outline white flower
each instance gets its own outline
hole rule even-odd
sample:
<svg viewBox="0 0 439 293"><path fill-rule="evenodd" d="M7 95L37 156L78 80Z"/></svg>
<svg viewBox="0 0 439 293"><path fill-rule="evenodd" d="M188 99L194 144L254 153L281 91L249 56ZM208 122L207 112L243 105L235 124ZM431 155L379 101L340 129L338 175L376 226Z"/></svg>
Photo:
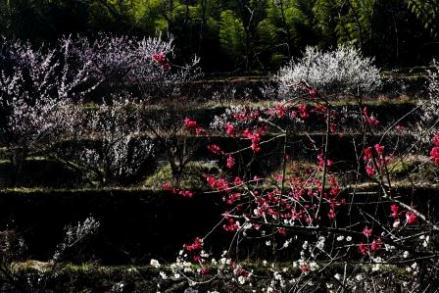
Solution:
<svg viewBox="0 0 439 293"><path fill-rule="evenodd" d="M150 265L155 268L157 269L160 268L161 265L160 265L159 261L155 259L151 259L150 261Z"/></svg>
<svg viewBox="0 0 439 293"><path fill-rule="evenodd" d="M361 274L357 274L355 277L356 280L359 281L363 280L364 278L365 277Z"/></svg>
<svg viewBox="0 0 439 293"><path fill-rule="evenodd" d="M244 276L239 276L238 279L238 283L242 285L245 284L246 280Z"/></svg>
<svg viewBox="0 0 439 293"><path fill-rule="evenodd" d="M334 276L334 278L340 281L341 279L341 275L338 273L337 272Z"/></svg>
<svg viewBox="0 0 439 293"><path fill-rule="evenodd" d="M305 251L308 247L308 241L304 241L303 245L302 246L302 247Z"/></svg>
<svg viewBox="0 0 439 293"><path fill-rule="evenodd" d="M409 256L409 252L408 251L404 251L403 256L403 258L408 258Z"/></svg>
<svg viewBox="0 0 439 293"><path fill-rule="evenodd" d="M344 236L342 234L340 237L339 235L336 239L337 241L341 241L344 240Z"/></svg>
<svg viewBox="0 0 439 293"><path fill-rule="evenodd" d="M318 264L316 263L318 262L313 261L309 263L309 266L311 271L315 271L319 269L320 268Z"/></svg>
<svg viewBox="0 0 439 293"><path fill-rule="evenodd" d="M308 47L305 51L302 59L296 62L292 61L288 66L281 68L277 78L282 96L289 94L297 88L303 81L312 87L320 91L327 93L344 93L371 92L381 85L379 70L373 64L371 59L363 57L360 52L351 47L342 47L330 52L322 52L316 48Z"/></svg>
<svg viewBox="0 0 439 293"><path fill-rule="evenodd" d="M165 272L161 271L159 274L162 279L164 280L168 278Z"/></svg>
<svg viewBox="0 0 439 293"><path fill-rule="evenodd" d="M379 263L375 264L372 266L372 271L375 272L380 270L381 268L381 264L377 264Z"/></svg>
<svg viewBox="0 0 439 293"><path fill-rule="evenodd" d="M282 275L278 272L274 272L273 276L275 280L279 280L278 281L282 280Z"/></svg>
<svg viewBox="0 0 439 293"><path fill-rule="evenodd" d="M346 239L346 241L350 242L352 239L352 237L351 236L347 236Z"/></svg>

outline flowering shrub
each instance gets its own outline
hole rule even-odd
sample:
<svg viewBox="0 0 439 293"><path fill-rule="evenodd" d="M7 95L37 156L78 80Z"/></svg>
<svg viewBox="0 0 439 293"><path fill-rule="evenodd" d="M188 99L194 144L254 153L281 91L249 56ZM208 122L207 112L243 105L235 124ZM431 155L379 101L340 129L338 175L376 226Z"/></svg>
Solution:
<svg viewBox="0 0 439 293"><path fill-rule="evenodd" d="M96 108L77 110L73 119L82 123L76 130L75 134L77 138L82 140L87 139L91 141L69 151L64 149L57 153L57 157L74 162L79 165L93 183L98 185L119 184L129 183L138 176L139 172L144 171L147 164L150 168L154 166L155 158L155 145L151 138L142 134L145 130L145 124L142 117L144 113L144 104L135 102L126 97L114 97L109 101L105 101L100 105L95 105Z"/></svg>
<svg viewBox="0 0 439 293"><path fill-rule="evenodd" d="M404 290L414 290L419 283L409 282L410 278L423 278L421 272L434 275L434 270L425 269L431 264L422 260L420 255L434 255L435 249L430 237L439 228L395 187L387 167L396 157L383 135L379 142L373 139L385 125L360 102L356 107L346 111L332 103L333 97L324 93L331 87L317 90L307 84L305 92L297 93L287 100L274 104L267 109L241 106L228 109L225 113L214 118L207 132L240 139L247 144L223 147L219 144L208 143L207 150L225 164L224 173L205 175L206 181L211 189L208 196L217 195L224 200L224 211L220 222L204 236L197 235L194 241L184 244L169 274L161 273L163 281L159 286L165 289L167 284L182 280L195 290L209 283L214 289L234 291L291 292L321 289L334 290L367 290L395 286L391 272L386 278L384 272L403 268L408 275L399 277L405 280ZM336 168L341 163L331 156L336 148L332 137L341 137L354 121L360 126L360 140L353 139L352 155L356 172L347 184L342 168ZM270 142L281 141L283 145L278 172L268 177L261 162L258 169L252 169L252 163L270 153ZM218 229L231 234L229 248L220 254L208 248L211 235ZM323 125L324 133L319 136L308 131L304 124ZM193 119L187 119L183 122L188 129L196 129L200 123ZM292 159L308 167L289 170ZM370 89L374 82L356 84L358 90ZM345 81L349 90L354 90L353 83L340 79L340 85ZM246 251L257 248L256 260ZM262 264L252 265L252 261L259 261L263 258ZM304 162L304 154L313 160ZM222 286L214 285L220 279ZM437 153L432 151L433 160Z"/></svg>
<svg viewBox="0 0 439 293"><path fill-rule="evenodd" d="M427 71L428 75L428 87L427 92L428 96L427 99L419 99L418 104L419 108L422 110L419 121L417 136L421 142L428 142L437 130L437 114L439 110L439 69L439 64L433 59L433 68Z"/></svg>
<svg viewBox="0 0 439 293"><path fill-rule="evenodd" d="M194 78L200 73L197 65L199 61L195 56L191 63L181 66L170 63L174 55L173 39L167 41L159 37L140 38L125 36L115 36L108 34L100 34L92 40L88 38L80 36L74 39L72 46L73 56L78 63L85 64L91 64L90 69L90 75L93 80L100 81L100 87L102 94L107 95L109 91L132 90L133 86L137 86L140 90L143 98L159 98L166 97L179 89L177 83L181 85Z"/></svg>
<svg viewBox="0 0 439 293"><path fill-rule="evenodd" d="M361 56L361 53L351 47L340 47L334 51L324 52L312 47L307 47L301 60L293 61L281 69L276 78L279 83L281 94L284 96L301 87L304 83L313 89L310 95L311 98L315 96L318 91L328 94L346 94L369 93L377 89L381 84L379 71L372 63L371 59Z"/></svg>
<svg viewBox="0 0 439 293"><path fill-rule="evenodd" d="M91 80L92 62L84 62L79 65L71 61L72 55L72 40L68 38L62 38L54 49L43 46L36 48L29 44L18 41L12 42L2 40L0 47L2 65L0 75L0 103L4 120L0 122L1 137L9 144L15 147L20 148L25 152L43 147L48 143L52 144L72 131L72 125L73 121L68 119L73 106L72 103L82 99L93 91L100 82L100 79Z"/></svg>
<svg viewBox="0 0 439 293"><path fill-rule="evenodd" d="M96 235L100 227L100 222L91 216L75 225L69 225L65 226L63 239L59 243L49 261L45 264L41 263L43 267L36 274L28 273L20 274L17 269L17 264L15 263L24 257L26 246L23 239L13 231L0 231L0 249L1 253L0 264L1 268L0 277L0 290L6 292L27 292L46 291L49 283L56 279L61 271L65 268L65 263L62 262L68 255L76 252L81 246L90 241L92 237Z"/></svg>
<svg viewBox="0 0 439 293"><path fill-rule="evenodd" d="M175 137L180 127L174 127L175 117L186 104L180 101L168 103L169 111L159 119L154 118L148 119L146 108L150 100L165 97L167 102L181 96L181 88L194 79L199 76L198 58L194 57L191 63L180 66L172 63L174 52L172 40L166 41L160 37L140 38L100 34L94 40L80 36L75 38L67 37L61 39L52 47L45 46L35 47L28 43L1 39L0 50L1 71L0 76L0 137L8 147L11 159L18 171L26 157L37 154L51 157L69 163L69 167L78 167L87 173L90 180L98 184L119 183L137 175L152 158L153 148L152 138L166 145L173 170L178 174L184 166L186 153L173 150L183 145L168 138ZM62 150L57 147L63 140L86 139L102 140L94 144L81 146L80 152ZM85 103L95 101L99 110L86 112L83 108ZM101 97L96 101L96 95L105 96L107 101L101 105ZM201 134L202 128L196 128L196 133ZM169 106L173 103L179 107L174 109ZM129 101L113 97L123 96ZM167 135L161 136L162 130Z"/></svg>

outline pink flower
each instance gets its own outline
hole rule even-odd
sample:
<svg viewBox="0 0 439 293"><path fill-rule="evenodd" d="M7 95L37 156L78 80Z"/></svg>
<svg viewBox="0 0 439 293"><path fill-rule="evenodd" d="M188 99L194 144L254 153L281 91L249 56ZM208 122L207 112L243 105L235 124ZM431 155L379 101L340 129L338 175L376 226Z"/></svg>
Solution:
<svg viewBox="0 0 439 293"><path fill-rule="evenodd" d="M372 236L373 230L373 229L366 226L363 230L362 233L365 237L370 238Z"/></svg>
<svg viewBox="0 0 439 293"><path fill-rule="evenodd" d="M233 156L232 155L228 155L226 163L226 167L230 169L232 169L233 168L235 164L235 160Z"/></svg>
<svg viewBox="0 0 439 293"><path fill-rule="evenodd" d="M207 147L208 149L211 153L219 155L220 154L222 154L222 150L221 149L218 145L214 144L211 144Z"/></svg>
<svg viewBox="0 0 439 293"><path fill-rule="evenodd" d="M417 221L417 215L413 212L407 211L405 217L406 215L406 222L408 225L413 224Z"/></svg>

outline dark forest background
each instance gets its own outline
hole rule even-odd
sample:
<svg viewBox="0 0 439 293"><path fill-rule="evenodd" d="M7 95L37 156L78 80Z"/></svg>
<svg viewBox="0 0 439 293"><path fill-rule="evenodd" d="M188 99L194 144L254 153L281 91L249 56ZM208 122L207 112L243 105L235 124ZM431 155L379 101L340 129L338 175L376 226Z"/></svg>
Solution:
<svg viewBox="0 0 439 293"><path fill-rule="evenodd" d="M208 72L226 71L230 72L273 71L301 52L306 45L318 46L323 49L333 48L342 44L349 44L361 48L365 55L375 57L377 64L383 67L392 68L427 64L439 51L439 0L232 0L0 0L0 32L4 37L26 39L36 43L52 42L64 34L82 34L92 37L100 32L144 36L160 34L174 37L178 55L188 59L195 54L201 57L203 69Z"/></svg>

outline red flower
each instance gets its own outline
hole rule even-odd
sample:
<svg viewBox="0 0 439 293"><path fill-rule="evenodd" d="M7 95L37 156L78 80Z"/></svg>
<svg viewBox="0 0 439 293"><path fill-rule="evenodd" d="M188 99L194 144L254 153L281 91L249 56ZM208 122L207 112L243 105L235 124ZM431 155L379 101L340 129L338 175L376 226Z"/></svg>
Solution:
<svg viewBox="0 0 439 293"><path fill-rule="evenodd" d="M282 236L286 236L287 232L286 228L282 227L278 227L277 229L277 233Z"/></svg>
<svg viewBox="0 0 439 293"><path fill-rule="evenodd" d="M254 153L256 153L260 152L261 149L259 143L252 143L251 145L251 149L252 149Z"/></svg>
<svg viewBox="0 0 439 293"><path fill-rule="evenodd" d="M208 149L211 153L219 155L220 154L222 154L222 150L221 149L218 145L214 144L211 144L207 147Z"/></svg>
<svg viewBox="0 0 439 293"><path fill-rule="evenodd" d="M360 254L365 255L367 255L369 249L368 248L366 244L364 243L360 243L358 246L358 250Z"/></svg>
<svg viewBox="0 0 439 293"><path fill-rule="evenodd" d="M304 262L302 263L301 263L299 267L302 273L306 273L310 271L310 268L308 264Z"/></svg>
<svg viewBox="0 0 439 293"><path fill-rule="evenodd" d="M152 59L156 62L160 64L164 64L166 61L166 57L164 53L163 52L160 52L152 54Z"/></svg>
<svg viewBox="0 0 439 293"><path fill-rule="evenodd" d="M413 224L417 221L417 215L413 212L409 212L411 211L407 212L406 213L406 222L408 225Z"/></svg>
<svg viewBox="0 0 439 293"><path fill-rule="evenodd" d="M439 147L437 146L436 146L432 148L430 152L430 157L432 161L436 164L439 164Z"/></svg>
<svg viewBox="0 0 439 293"><path fill-rule="evenodd" d="M379 144L375 144L374 149L375 147L375 152L376 150L377 154L382 155L384 151L384 146L383 146Z"/></svg>
<svg viewBox="0 0 439 293"><path fill-rule="evenodd" d="M200 275L204 275L202 276L208 275L209 271L209 269L205 267L204 267L200 269Z"/></svg>
<svg viewBox="0 0 439 293"><path fill-rule="evenodd" d="M206 134L206 132L203 128L199 127L197 127L196 129L195 127L195 132L197 136L204 134Z"/></svg>
<svg viewBox="0 0 439 293"><path fill-rule="evenodd" d="M234 136L235 134L235 128L233 124L229 122L227 122L224 127L225 127L226 134L230 136Z"/></svg>
<svg viewBox="0 0 439 293"><path fill-rule="evenodd" d="M390 206L391 212L392 217L396 219L398 217L399 211L399 206L397 204L393 204Z"/></svg>
<svg viewBox="0 0 439 293"><path fill-rule="evenodd" d="M363 230L362 233L365 237L370 238L372 236L373 230L373 229L366 226Z"/></svg>
<svg viewBox="0 0 439 293"><path fill-rule="evenodd" d="M190 118L186 117L184 120L184 126L188 129L196 129L198 127L197 123L198 122Z"/></svg>
<svg viewBox="0 0 439 293"><path fill-rule="evenodd" d="M162 52L157 52L159 53L155 53L151 56L154 62L155 62L162 66L162 67L165 71L170 70L171 66L168 61L165 54Z"/></svg>
<svg viewBox="0 0 439 293"><path fill-rule="evenodd" d="M363 110L363 115L366 121L366 123L370 125L371 126L376 126L380 124L380 122L375 116L371 115L369 116L367 107L364 107Z"/></svg>
<svg viewBox="0 0 439 293"><path fill-rule="evenodd" d="M328 213L328 216L331 221L332 221L336 218L336 214L334 209L332 208L331 208Z"/></svg>
<svg viewBox="0 0 439 293"><path fill-rule="evenodd" d="M371 159L372 159L373 155L371 146L363 149L363 160L367 161Z"/></svg>
<svg viewBox="0 0 439 293"><path fill-rule="evenodd" d="M302 104L298 105L298 110L300 118L303 118L301 119L306 120L309 116L309 112L306 104Z"/></svg>
<svg viewBox="0 0 439 293"><path fill-rule="evenodd" d="M382 243L380 239L375 239L377 240L373 240L371 244L371 248L370 246L372 252L375 252L381 249L382 245Z"/></svg>
<svg viewBox="0 0 439 293"><path fill-rule="evenodd" d="M242 134L242 136L246 138L251 140L252 144L251 145L251 149L256 153L260 151L261 149L259 144L261 139L261 134L262 130L259 130L255 132L251 132L250 130L246 129L245 129Z"/></svg>
<svg viewBox="0 0 439 293"><path fill-rule="evenodd" d="M226 165L227 168L231 169L233 168L235 164L235 160L233 156L232 155L228 155Z"/></svg>
<svg viewBox="0 0 439 293"><path fill-rule="evenodd" d="M277 104L275 107L275 113L278 118L283 118L286 114L286 109L284 105L282 104Z"/></svg>
<svg viewBox="0 0 439 293"><path fill-rule="evenodd" d="M192 198L194 194L193 193L192 191L186 190L180 190L176 193L179 193L177 194L183 197Z"/></svg>
<svg viewBox="0 0 439 293"><path fill-rule="evenodd" d="M432 142L435 146L439 146L439 132L437 132L434 136L432 140Z"/></svg>
<svg viewBox="0 0 439 293"><path fill-rule="evenodd" d="M173 188L171 183L170 182L166 182L162 184L162 190L167 191L173 191Z"/></svg>
<svg viewBox="0 0 439 293"><path fill-rule="evenodd" d="M184 244L183 247L186 251L190 252L192 251L201 250L203 247L203 239L196 237L193 242L194 243L188 244Z"/></svg>
<svg viewBox="0 0 439 293"><path fill-rule="evenodd" d="M238 185L242 185L243 183L243 182L241 178L237 176L237 177L234 178L234 184L238 186Z"/></svg>
<svg viewBox="0 0 439 293"><path fill-rule="evenodd" d="M227 223L223 225L223 229L228 232L231 232L236 231L240 229L240 225L238 221L236 221L231 217L225 217L226 222Z"/></svg>
<svg viewBox="0 0 439 293"><path fill-rule="evenodd" d="M229 195L226 201L227 204L231 205L235 202L240 199L241 195L240 193L233 193Z"/></svg>
<svg viewBox="0 0 439 293"><path fill-rule="evenodd" d="M335 197L339 194L341 190L337 181L336 177L334 176L330 176L329 178L330 190L330 194L334 197Z"/></svg>
<svg viewBox="0 0 439 293"><path fill-rule="evenodd" d="M325 165L325 160L323 158L323 154L319 154L317 157L318 163L320 169L323 169ZM328 168L332 167L334 162L332 161L334 160L331 160L327 159L326 162L326 167Z"/></svg>
<svg viewBox="0 0 439 293"><path fill-rule="evenodd" d="M224 190L229 189L229 185L228 182L224 179L217 179L213 176L208 176L207 175L206 180L210 187L222 191L220 190Z"/></svg>
<svg viewBox="0 0 439 293"><path fill-rule="evenodd" d="M376 172L375 168L371 166L366 166L366 173L369 174L367 175L371 177L375 176Z"/></svg>
<svg viewBox="0 0 439 293"><path fill-rule="evenodd" d="M318 95L318 91L314 88L308 88L307 92L308 92L309 97L312 99L316 98Z"/></svg>

